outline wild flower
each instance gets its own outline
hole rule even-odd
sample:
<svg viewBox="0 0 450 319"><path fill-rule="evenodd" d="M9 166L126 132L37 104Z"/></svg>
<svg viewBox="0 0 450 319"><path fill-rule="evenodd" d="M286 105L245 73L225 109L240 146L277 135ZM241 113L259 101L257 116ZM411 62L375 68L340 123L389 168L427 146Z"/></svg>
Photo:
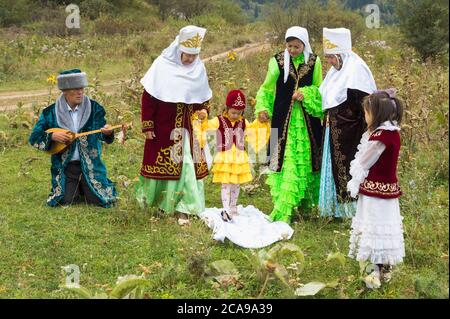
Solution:
<svg viewBox="0 0 450 319"><path fill-rule="evenodd" d="M54 85L57 83L56 78L56 76L54 75L50 75L49 77L48 75L47 82L48 83Z"/></svg>
<svg viewBox="0 0 450 319"><path fill-rule="evenodd" d="M238 54L234 51L231 51L227 53L227 57L228 61L234 61L236 59L237 55Z"/></svg>

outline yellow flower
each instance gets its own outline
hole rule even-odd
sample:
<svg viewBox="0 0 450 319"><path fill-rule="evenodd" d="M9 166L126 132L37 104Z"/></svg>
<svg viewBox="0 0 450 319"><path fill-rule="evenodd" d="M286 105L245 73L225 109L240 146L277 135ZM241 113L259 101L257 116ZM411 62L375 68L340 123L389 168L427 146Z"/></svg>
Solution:
<svg viewBox="0 0 450 319"><path fill-rule="evenodd" d="M164 292L161 296L162 299L173 299L173 296L168 292Z"/></svg>
<svg viewBox="0 0 450 319"><path fill-rule="evenodd" d="M236 59L237 53L235 51L231 51L227 53L227 57L229 61L233 61Z"/></svg>
<svg viewBox="0 0 450 319"><path fill-rule="evenodd" d="M50 75L47 79L47 83L52 84L53 84L53 85L57 83L56 78L56 76L54 75Z"/></svg>

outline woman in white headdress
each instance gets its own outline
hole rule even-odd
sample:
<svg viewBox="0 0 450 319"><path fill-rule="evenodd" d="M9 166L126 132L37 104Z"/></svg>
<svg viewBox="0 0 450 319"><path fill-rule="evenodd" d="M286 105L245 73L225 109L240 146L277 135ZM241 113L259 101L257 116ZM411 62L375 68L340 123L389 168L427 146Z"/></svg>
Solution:
<svg viewBox="0 0 450 319"><path fill-rule="evenodd" d="M256 97L256 108L255 113L261 122L271 120L271 135L268 150L269 166L270 172L266 182L270 187L274 206L271 216L272 220L290 222L294 208L301 206L308 208L317 203L319 186L320 152L322 133L321 118L323 114L321 108L321 97L318 89L322 81L322 67L319 57L313 54L309 41L308 31L304 28L295 26L288 29L285 36L286 44L286 49L270 59L266 78L259 90Z"/></svg>
<svg viewBox="0 0 450 319"><path fill-rule="evenodd" d="M180 225L188 223L188 215L203 212L205 203L204 192L202 179L208 175L208 170L204 154L195 139L192 138L192 117L195 112L204 109L209 112L209 101L212 95L209 85L205 67L199 56L201 44L207 29L192 26L186 26L180 30L179 34L171 44L153 63L141 81L144 88L142 99L142 131L146 137L143 159L136 196L139 204L154 207L166 213L179 213L178 221Z"/></svg>
<svg viewBox="0 0 450 319"><path fill-rule="evenodd" d="M376 90L376 85L372 74L366 63L352 50L351 34L350 30L343 28L331 29L323 28L323 45L326 61L332 65L320 87L322 98L322 106L325 113L325 128L320 184L319 205L320 216L346 217L353 217L356 211L356 202L352 199L347 191L347 183L351 178L349 173L350 163L354 158L362 135L366 128L362 104L363 98Z"/></svg>

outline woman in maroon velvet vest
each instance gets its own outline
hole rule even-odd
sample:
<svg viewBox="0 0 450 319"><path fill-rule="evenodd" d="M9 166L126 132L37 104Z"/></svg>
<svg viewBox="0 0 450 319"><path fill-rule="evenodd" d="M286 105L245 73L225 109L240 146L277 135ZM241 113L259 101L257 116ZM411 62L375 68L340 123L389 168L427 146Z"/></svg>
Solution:
<svg viewBox="0 0 450 319"><path fill-rule="evenodd" d="M197 214L203 211L205 204L203 184L202 178L208 175L208 170L203 151L192 137L192 117L196 111L203 109L208 111L208 104L212 94L209 85L204 65L198 56L206 29L193 26L188 26L181 29L180 33L168 48L157 58L141 81L145 89L142 96L142 131L146 137L143 159L137 191L137 199L140 204L155 207L166 213L179 213L178 221L180 225L188 224L188 214Z"/></svg>

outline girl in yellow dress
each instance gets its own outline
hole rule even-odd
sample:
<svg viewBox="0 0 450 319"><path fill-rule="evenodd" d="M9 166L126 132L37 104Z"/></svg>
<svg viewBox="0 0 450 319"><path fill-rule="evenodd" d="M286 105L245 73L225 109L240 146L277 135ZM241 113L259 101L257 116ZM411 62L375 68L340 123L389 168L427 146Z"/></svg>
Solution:
<svg viewBox="0 0 450 319"><path fill-rule="evenodd" d="M206 120L207 115L206 111L200 111L198 117L201 121L201 134L208 130L216 130L217 153L214 158L211 172L213 173L213 183L218 183L222 184L221 197L224 210L220 213L225 221L231 221L233 216L237 215L237 201L240 190L240 185L251 181L253 178L251 171L248 155L244 145L246 140L251 144L253 149L258 152L260 147L264 146L269 136L270 126L268 123L261 123L256 120L251 124L242 116L246 105L245 95L239 90L233 90L228 93L226 101L226 108L222 114L210 120ZM263 142L258 140L263 138ZM201 144L205 143L204 139Z"/></svg>

